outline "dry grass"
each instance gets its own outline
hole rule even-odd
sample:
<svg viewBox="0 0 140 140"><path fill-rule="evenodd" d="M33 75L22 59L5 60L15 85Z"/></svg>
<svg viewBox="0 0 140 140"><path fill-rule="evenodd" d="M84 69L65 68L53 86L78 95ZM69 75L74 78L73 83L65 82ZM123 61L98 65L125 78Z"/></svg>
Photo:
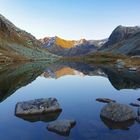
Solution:
<svg viewBox="0 0 140 140"><path fill-rule="evenodd" d="M123 60L125 62L125 66L128 67L134 67L132 66L140 67L140 58L133 58L123 55L119 55L115 54L117 55L110 53L98 53L94 54L91 54L83 57L79 57L63 58L60 60L65 61L69 61L80 62L84 62L90 64L106 64L113 65L117 63L115 62L119 59Z"/></svg>

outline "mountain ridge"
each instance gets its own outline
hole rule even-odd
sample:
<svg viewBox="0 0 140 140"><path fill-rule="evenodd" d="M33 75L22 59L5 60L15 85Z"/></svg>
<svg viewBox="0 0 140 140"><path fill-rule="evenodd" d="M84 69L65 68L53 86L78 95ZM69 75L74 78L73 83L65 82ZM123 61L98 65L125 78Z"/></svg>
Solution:
<svg viewBox="0 0 140 140"><path fill-rule="evenodd" d="M108 39L98 40L88 40L84 39L76 40L66 40L61 38L57 36L53 37L46 37L42 39L37 40L34 36L27 32L18 28L11 22L3 16L0 13L0 62L5 62L35 60L41 60L52 61L60 58L61 57L83 57L88 55L91 54L108 52L109 53L130 56L140 55L140 27L138 26L131 27L127 27L120 25L114 29Z"/></svg>
<svg viewBox="0 0 140 140"><path fill-rule="evenodd" d="M140 28L139 26L129 27L122 26L118 26L118 27L114 29L114 30L111 34L108 40L99 50L99 51L106 52L117 53L125 55L140 55ZM136 52L137 50L137 54Z"/></svg>
<svg viewBox="0 0 140 140"><path fill-rule="evenodd" d="M55 59L57 57L53 54L51 54L42 48L41 47L41 42L39 41L33 36L29 33L25 31L20 29L17 27L11 22L3 16L0 13L0 62L4 62L11 61L9 62L16 61L34 60L43 60L41 59L50 60L51 58L51 57Z"/></svg>
<svg viewBox="0 0 140 140"><path fill-rule="evenodd" d="M72 57L85 56L94 53L102 53L107 52L115 54L124 55L140 55L140 34L140 27L138 26L129 26L127 27L125 26L120 25L116 27L111 34L108 39L98 40L88 40L84 39L78 40L73 40L71 41L62 39L58 37L52 37L54 38L49 37L49 38L42 39L42 43L42 47L47 49L50 52L57 55L65 57ZM68 45L66 45L63 43L60 42L64 42ZM48 41L43 41L46 39ZM58 42L57 40L59 40L59 44Z"/></svg>
<svg viewBox="0 0 140 140"><path fill-rule="evenodd" d="M43 44L42 47L47 49L49 52L62 56L71 56L69 57L75 56L79 56L88 54L90 52L95 51L104 44L107 40L108 39L100 40L88 40L84 39L76 40L65 40L58 37L47 37L43 39L40 39L40 40L42 43Z"/></svg>

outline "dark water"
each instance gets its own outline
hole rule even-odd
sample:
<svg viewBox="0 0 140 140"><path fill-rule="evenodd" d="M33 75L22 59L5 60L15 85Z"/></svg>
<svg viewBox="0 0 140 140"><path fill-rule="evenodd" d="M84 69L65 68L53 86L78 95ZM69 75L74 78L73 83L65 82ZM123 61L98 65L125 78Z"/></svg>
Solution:
<svg viewBox="0 0 140 140"><path fill-rule="evenodd" d="M140 140L140 124L136 122L130 122L121 125L113 124L107 121L100 118L100 114L101 108L106 104L95 102L96 98L109 98L121 103L128 104L132 102L137 102L137 100L140 96L140 73L130 72L126 69L122 70L118 70L112 66L102 65L89 65L82 63L58 63L49 65L44 62L37 62L39 63L16 64L4 66L0 66L0 139L3 140L71 140L95 140L93 139L102 140ZM77 123L75 127L71 131L70 135L67 137L56 134L52 132L49 132L46 128L48 122L35 122L24 120L15 116L15 106L17 102L24 101L41 98L48 98L50 97L54 97L57 99L63 110L57 119L75 119ZM137 109L133 107L135 111Z"/></svg>

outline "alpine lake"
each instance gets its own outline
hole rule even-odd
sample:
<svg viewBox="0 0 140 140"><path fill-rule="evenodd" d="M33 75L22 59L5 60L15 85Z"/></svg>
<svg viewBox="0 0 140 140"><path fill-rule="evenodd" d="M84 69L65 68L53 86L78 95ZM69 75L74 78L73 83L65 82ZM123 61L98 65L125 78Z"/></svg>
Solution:
<svg viewBox="0 0 140 140"><path fill-rule="evenodd" d="M125 69L119 69L114 66L102 64L98 65L92 65L80 62L58 62L53 64L49 64L45 62L27 62L29 63L24 63L6 64L0 65L0 134L0 139L3 140L72 140L136 140L140 140L140 123L135 120L126 122L128 123L114 123L101 117L100 115L101 109L107 104L100 102L96 101L97 98L108 98L114 100L119 103L129 105L137 114L138 107L130 106L130 103L135 103L140 104L140 101L136 100L140 97L140 72L132 71ZM29 120L15 115L15 109L18 102L28 101L36 99L41 99L43 98L56 98L62 110L55 118L36 119L32 116ZM75 125L67 136L58 134L47 130L48 123L58 120L62 120L63 119L72 119L76 121Z"/></svg>

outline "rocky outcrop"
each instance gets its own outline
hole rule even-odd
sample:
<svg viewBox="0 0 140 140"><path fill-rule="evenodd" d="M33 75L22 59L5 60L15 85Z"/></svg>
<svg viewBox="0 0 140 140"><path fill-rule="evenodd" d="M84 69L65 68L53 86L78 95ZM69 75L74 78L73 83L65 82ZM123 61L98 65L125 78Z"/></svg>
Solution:
<svg viewBox="0 0 140 140"><path fill-rule="evenodd" d="M75 120L59 120L52 122L48 123L47 129L50 131L54 132L61 135L68 136L70 133L71 128L73 128L75 126L76 122Z"/></svg>
<svg viewBox="0 0 140 140"><path fill-rule="evenodd" d="M129 27L121 26L122 25L119 26L113 31L108 40L109 41L105 43L103 47L107 47L117 43L123 40L125 40L132 37L133 35L139 32L140 32L140 27L136 26L137 27Z"/></svg>
<svg viewBox="0 0 140 140"><path fill-rule="evenodd" d="M116 122L123 122L131 120L134 120L136 118L136 114L133 109L132 109L128 106L123 104L115 103L112 102L108 104L103 107L100 114L101 116L102 117L110 120Z"/></svg>
<svg viewBox="0 0 140 140"><path fill-rule="evenodd" d="M140 55L140 28L139 26L131 27L118 26L112 33L109 38L107 42L99 49L99 51L104 52L109 52L117 54L129 55L133 56L131 55Z"/></svg>

